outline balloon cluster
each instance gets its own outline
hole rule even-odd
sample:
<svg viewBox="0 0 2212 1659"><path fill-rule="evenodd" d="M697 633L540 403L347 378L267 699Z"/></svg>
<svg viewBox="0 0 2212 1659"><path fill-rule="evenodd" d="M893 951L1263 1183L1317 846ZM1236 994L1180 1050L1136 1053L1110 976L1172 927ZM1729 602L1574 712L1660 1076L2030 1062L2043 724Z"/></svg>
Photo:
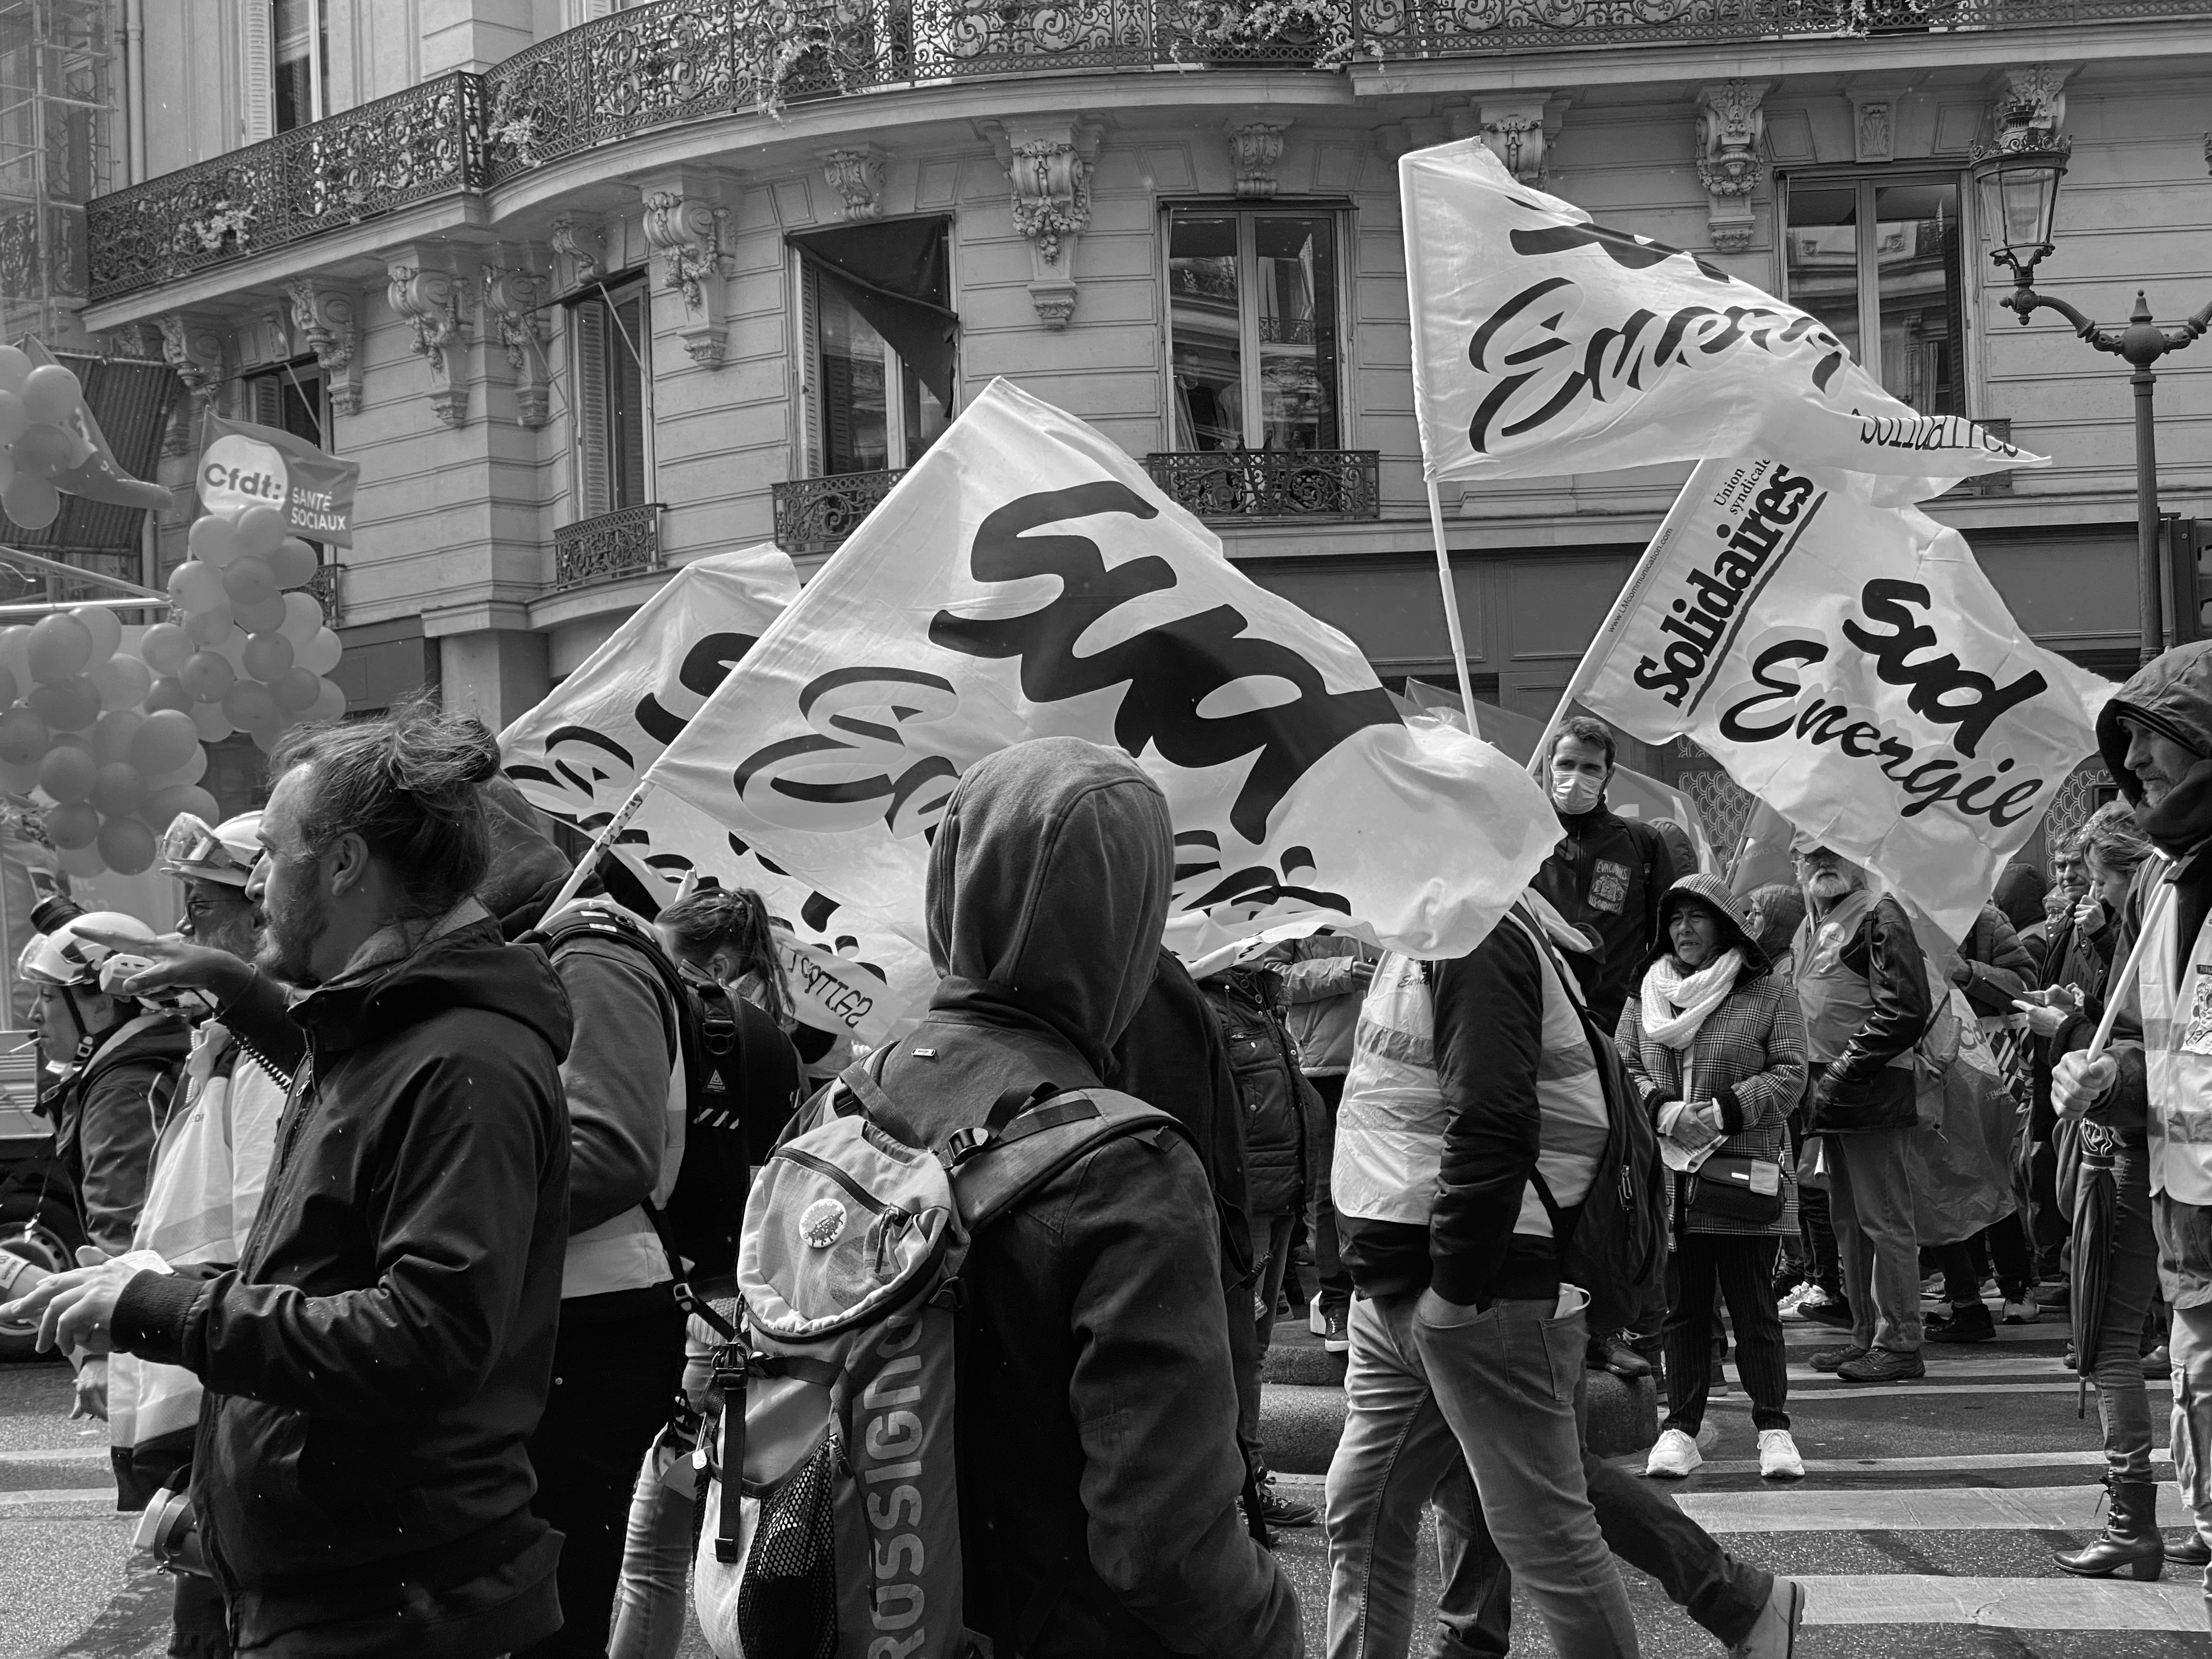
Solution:
<svg viewBox="0 0 2212 1659"><path fill-rule="evenodd" d="M48 802L41 820L64 869L75 875L142 872L155 861L160 833L179 812L191 811L211 821L219 810L213 797L198 785L208 765L199 727L185 713L142 709L155 679L142 659L122 649L123 630L110 610L90 605L0 630L0 787L23 795L38 789Z"/></svg>
<svg viewBox="0 0 2212 1659"><path fill-rule="evenodd" d="M265 750L292 725L338 720L347 709L344 693L324 676L337 665L343 647L312 593L295 591L313 578L319 561L313 545L287 534L283 514L272 507L256 506L232 514L209 514L191 524L188 541L189 558L171 574L167 589L184 621L149 627L138 645L144 665L156 676L144 702L149 713L173 712L187 716L203 739L212 742L244 730Z"/></svg>
<svg viewBox="0 0 2212 1659"><path fill-rule="evenodd" d="M82 388L73 371L55 362L34 367L30 357L18 347L0 344L0 507L15 525L29 530L42 529L54 522L61 508L61 495L52 477L80 465L92 453L91 444L67 424L83 404Z"/></svg>

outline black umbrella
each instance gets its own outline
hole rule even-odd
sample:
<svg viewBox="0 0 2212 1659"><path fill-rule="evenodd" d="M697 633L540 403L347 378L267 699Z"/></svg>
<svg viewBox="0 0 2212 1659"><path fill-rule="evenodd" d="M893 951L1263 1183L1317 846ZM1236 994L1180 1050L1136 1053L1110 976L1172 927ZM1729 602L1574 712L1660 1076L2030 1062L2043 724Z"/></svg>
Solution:
<svg viewBox="0 0 2212 1659"><path fill-rule="evenodd" d="M2114 1155L2119 1141L2116 1133L2104 1126L2084 1121L2073 1235L2073 1257L2070 1309L2077 1373L2077 1417L2085 1417L2087 1386L2096 1360L2096 1346L2107 1297L2114 1244L2115 1200Z"/></svg>

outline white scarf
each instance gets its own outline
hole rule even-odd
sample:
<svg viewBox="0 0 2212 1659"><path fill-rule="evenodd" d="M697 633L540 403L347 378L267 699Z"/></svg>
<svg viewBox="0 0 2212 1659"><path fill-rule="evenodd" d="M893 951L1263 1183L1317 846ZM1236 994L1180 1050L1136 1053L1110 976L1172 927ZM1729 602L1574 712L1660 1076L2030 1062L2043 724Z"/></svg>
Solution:
<svg viewBox="0 0 2212 1659"><path fill-rule="evenodd" d="M1685 975L1671 955L1662 955L1647 972L1641 993L1641 1022L1645 1034L1663 1046L1679 1052L1687 1048L1709 1016L1728 995L1745 963L1741 949L1732 948L1703 969Z"/></svg>

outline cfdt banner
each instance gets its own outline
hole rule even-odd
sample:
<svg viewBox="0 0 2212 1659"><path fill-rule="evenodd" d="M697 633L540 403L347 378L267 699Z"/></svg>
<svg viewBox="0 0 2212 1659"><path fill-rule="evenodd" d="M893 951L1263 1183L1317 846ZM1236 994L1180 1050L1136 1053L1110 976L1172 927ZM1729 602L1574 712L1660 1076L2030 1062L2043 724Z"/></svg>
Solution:
<svg viewBox="0 0 2212 1659"><path fill-rule="evenodd" d="M535 805L588 832L603 828L629 798L639 780L799 590L791 561L772 545L698 559L681 568L543 702L501 734L506 773ZM689 874L760 892L782 930L776 943L803 1023L872 1044L883 1040L901 1012L935 982L924 956L895 931L850 910L769 863L708 816L665 794L649 799L622 832L612 852L668 902Z"/></svg>
<svg viewBox="0 0 2212 1659"><path fill-rule="evenodd" d="M1726 455L1789 454L1807 465L1942 481L2045 462L1961 417L1923 416L1884 390L1824 325L1691 253L1594 223L1580 208L1517 183L1477 138L1407 154L1399 170L1413 330L1415 399L1428 476L1432 480L1485 480L1604 471Z"/></svg>
<svg viewBox="0 0 2212 1659"><path fill-rule="evenodd" d="M284 513L288 532L305 539L350 547L360 464L339 459L303 440L281 429L226 419L210 410L203 418L203 447L196 484L204 511L213 513L258 506L271 506Z"/></svg>
<svg viewBox="0 0 2212 1659"><path fill-rule="evenodd" d="M2005 863L2025 842L2067 773L2095 750L2094 719L2112 685L2033 643L2007 611L1962 537L1916 509L1877 505L1873 479L1765 459L1705 462L1696 470L1593 644L1579 676L1581 702L1647 743L1688 735L1801 831L1879 872L1956 939L1971 927Z"/></svg>
<svg viewBox="0 0 2212 1659"><path fill-rule="evenodd" d="M1145 767L1167 794L1178 846L1169 942L1188 956L1301 914L1356 918L1376 942L1423 956L1455 956L1477 944L1533 874L1558 836L1556 817L1527 775L1489 745L1435 722L1409 728L1352 641L1237 572L1211 532L1162 494L1126 453L1091 427L1000 380L975 399L823 568L650 771L651 783L705 812L794 875L862 908L896 917L910 939L922 942L926 840L967 765L1016 741L1065 734L1121 748Z"/></svg>

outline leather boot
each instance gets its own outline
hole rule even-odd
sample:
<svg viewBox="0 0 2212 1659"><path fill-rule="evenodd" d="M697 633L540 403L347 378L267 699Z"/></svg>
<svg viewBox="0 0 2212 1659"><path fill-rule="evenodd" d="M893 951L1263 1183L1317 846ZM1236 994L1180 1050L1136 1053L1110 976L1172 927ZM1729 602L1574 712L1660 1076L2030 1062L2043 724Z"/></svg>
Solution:
<svg viewBox="0 0 2212 1659"><path fill-rule="evenodd" d="M2137 1580L2150 1581L2160 1577L2166 1550L2155 1521L2156 1485L2149 1481L2119 1481L2108 1476L2106 1484L2111 1499L2106 1530L2078 1553L2056 1553L2053 1559L2062 1570L2078 1577L2105 1577L2124 1573Z"/></svg>
<svg viewBox="0 0 2212 1659"><path fill-rule="evenodd" d="M2180 1542L2167 1546L2166 1559L2173 1565L2200 1570L2212 1565L2212 1547L2208 1547L2192 1525L2185 1536Z"/></svg>

